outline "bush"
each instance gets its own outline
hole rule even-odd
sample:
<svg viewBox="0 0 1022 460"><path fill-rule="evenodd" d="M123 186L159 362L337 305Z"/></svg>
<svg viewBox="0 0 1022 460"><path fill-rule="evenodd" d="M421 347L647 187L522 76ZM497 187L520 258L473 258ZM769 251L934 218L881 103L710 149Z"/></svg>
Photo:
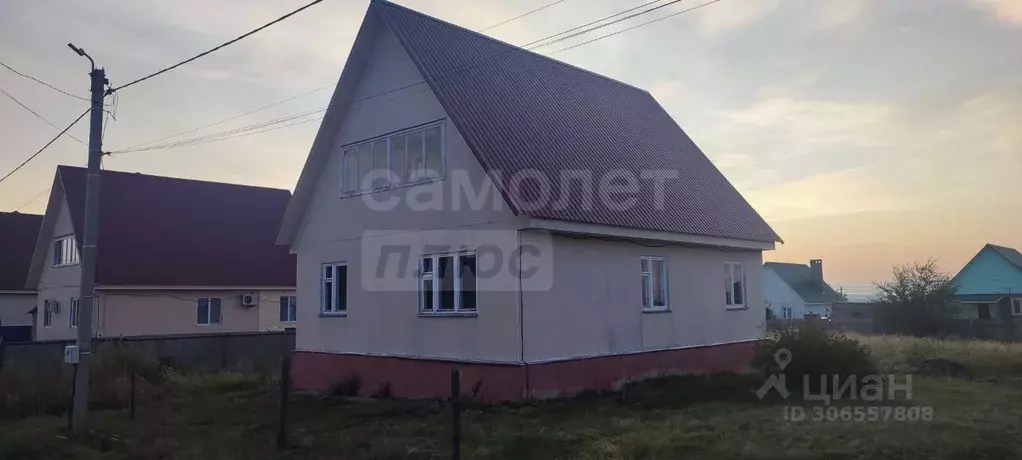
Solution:
<svg viewBox="0 0 1022 460"><path fill-rule="evenodd" d="M779 374L784 375L788 388L796 390L804 390L803 384L807 377L811 386L810 390L819 391L820 377L825 376L828 385L834 381L832 376L837 375L843 382L850 376L863 376L877 373L877 368L871 356L869 348L838 332L829 331L822 325L812 322L806 322L801 324L781 327L772 332L758 347L753 365L759 370L768 375Z"/></svg>
<svg viewBox="0 0 1022 460"><path fill-rule="evenodd" d="M349 377L336 382L330 387L330 394L333 396L358 396L361 388L361 378L357 375L353 375Z"/></svg>

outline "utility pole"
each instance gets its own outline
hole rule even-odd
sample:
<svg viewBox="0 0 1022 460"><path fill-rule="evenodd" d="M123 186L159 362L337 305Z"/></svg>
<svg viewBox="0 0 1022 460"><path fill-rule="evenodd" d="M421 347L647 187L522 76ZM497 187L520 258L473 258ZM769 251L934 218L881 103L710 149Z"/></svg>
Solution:
<svg viewBox="0 0 1022 460"><path fill-rule="evenodd" d="M88 57L91 64L91 112L88 157L88 161L82 255L77 344L79 353L79 361L77 365L72 413L72 432L78 434L85 431L87 419L90 379L90 364L92 352L92 335L93 309L95 302L95 275L99 221L100 171L102 152L103 101L107 83L104 69L96 68L94 60L82 49L70 43L67 45L80 56Z"/></svg>

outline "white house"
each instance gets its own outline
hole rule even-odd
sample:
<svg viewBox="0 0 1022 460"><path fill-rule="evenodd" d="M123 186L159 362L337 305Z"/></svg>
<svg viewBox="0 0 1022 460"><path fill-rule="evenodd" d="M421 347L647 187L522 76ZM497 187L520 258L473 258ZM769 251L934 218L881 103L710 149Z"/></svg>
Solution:
<svg viewBox="0 0 1022 460"><path fill-rule="evenodd" d="M764 290L767 306L778 319L802 319L809 315L825 318L830 316L832 304L846 301L844 297L833 289L823 278L823 262L819 259L813 259L806 265L791 263L769 262L764 265Z"/></svg>
<svg viewBox="0 0 1022 460"><path fill-rule="evenodd" d="M566 394L658 372L701 372L745 369L764 325L762 251L773 249L778 237L648 92L504 43L385 1L372 1L295 190L278 241L298 256L298 334L292 374L297 388L321 390L356 375L368 394L389 383L395 396L435 396L447 393L450 368L461 368L465 389L473 388L486 400L508 400Z"/></svg>

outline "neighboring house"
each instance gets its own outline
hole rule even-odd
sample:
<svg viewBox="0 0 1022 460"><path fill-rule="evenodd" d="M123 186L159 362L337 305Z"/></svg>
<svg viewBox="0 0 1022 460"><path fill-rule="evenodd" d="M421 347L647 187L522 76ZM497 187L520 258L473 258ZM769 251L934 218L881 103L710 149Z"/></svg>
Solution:
<svg viewBox="0 0 1022 460"><path fill-rule="evenodd" d="M819 259L813 259L806 265L791 263L769 262L764 264L764 290L767 306L778 319L803 319L807 314L825 318L830 316L832 303L845 302L845 298L825 282L823 274L823 262Z"/></svg>
<svg viewBox="0 0 1022 460"><path fill-rule="evenodd" d="M282 299L290 310L295 287L295 257L273 243L291 193L283 190L154 176L105 170L101 174L100 219L96 275L97 299L93 320L95 336L104 337L243 331L278 328ZM58 166L28 276L28 286L38 290L36 340L70 339L77 335L86 170L78 167Z"/></svg>
<svg viewBox="0 0 1022 460"><path fill-rule="evenodd" d="M396 396L421 397L447 394L450 369L461 368L465 389L491 401L560 395L662 372L704 372L745 369L764 330L762 251L772 249L779 238L648 92L507 44L387 2L375 0L370 5L299 180L278 240L298 256L299 322L293 372L295 387L321 390L357 374L366 394L388 385ZM663 173L662 183L646 179L645 173Z"/></svg>
<svg viewBox="0 0 1022 460"><path fill-rule="evenodd" d="M0 335L8 340L21 339L31 339L32 316L30 314L36 303L36 292L26 287L26 279L31 261L34 245L44 216L13 212L11 213L0 213Z"/></svg>
<svg viewBox="0 0 1022 460"><path fill-rule="evenodd" d="M986 244L955 276L951 282L957 287L956 297L961 303L960 317L972 319L988 319L1002 321L1022 315L1022 254L1015 249L991 244Z"/></svg>

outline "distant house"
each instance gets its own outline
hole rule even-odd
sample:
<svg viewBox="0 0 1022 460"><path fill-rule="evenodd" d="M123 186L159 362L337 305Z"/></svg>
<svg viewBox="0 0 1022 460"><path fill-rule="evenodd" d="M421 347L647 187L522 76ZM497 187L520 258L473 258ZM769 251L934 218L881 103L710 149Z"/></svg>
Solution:
<svg viewBox="0 0 1022 460"><path fill-rule="evenodd" d="M31 338L31 330L25 328L32 325L32 318L30 312L36 304L36 291L26 288L26 280L30 265L33 250L43 216L15 212L11 213L0 213L0 335L11 341L16 334L20 339L26 335Z"/></svg>
<svg viewBox="0 0 1022 460"><path fill-rule="evenodd" d="M588 388L606 387L659 372L706 372L746 369L764 329L762 254L780 239L648 92L384 1L374 0L370 5L299 180L278 240L298 255L299 327L293 372L296 388L323 390L344 379L358 375L367 394L387 384L398 397L426 397L447 395L450 369L460 368L465 389L475 387L482 399L499 400L562 395ZM659 185L636 178L644 172L671 176ZM606 199L608 193L631 198L626 204Z"/></svg>
<svg viewBox="0 0 1022 460"><path fill-rule="evenodd" d="M164 177L104 170L101 174L99 253L96 272L97 298L93 321L96 336L104 337L244 331L278 328L294 324L295 257L273 243L291 193L283 190ZM36 330L36 340L69 339L77 335L86 170L76 167L58 166L44 217L36 242L26 286L38 291Z"/></svg>
<svg viewBox="0 0 1022 460"><path fill-rule="evenodd" d="M978 319L1004 320L1016 317L1022 317L1022 253L1012 248L990 244L986 244L955 276L951 282L957 287L957 298L962 306L960 314L963 318Z"/></svg>
<svg viewBox="0 0 1022 460"><path fill-rule="evenodd" d="M833 303L845 301L844 297L833 289L823 278L823 262L819 259L812 259L808 265L792 263L769 262L764 264L764 284L767 306L778 319L801 319L808 315L814 315L820 317L829 317Z"/></svg>

